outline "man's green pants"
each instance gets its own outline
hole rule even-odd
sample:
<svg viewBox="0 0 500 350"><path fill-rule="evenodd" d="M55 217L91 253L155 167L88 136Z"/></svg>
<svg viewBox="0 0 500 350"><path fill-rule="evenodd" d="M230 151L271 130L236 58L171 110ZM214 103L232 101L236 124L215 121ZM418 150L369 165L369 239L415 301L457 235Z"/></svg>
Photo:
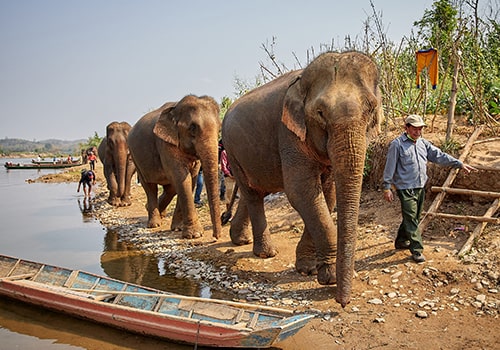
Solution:
<svg viewBox="0 0 500 350"><path fill-rule="evenodd" d="M410 241L409 250L413 253L417 252L422 253L423 251L423 245L421 233L418 227L420 221L420 217L422 212L425 198L425 190L422 188L418 188L412 189L397 190L397 192L401 205L402 216L403 218L398 230L396 242Z"/></svg>

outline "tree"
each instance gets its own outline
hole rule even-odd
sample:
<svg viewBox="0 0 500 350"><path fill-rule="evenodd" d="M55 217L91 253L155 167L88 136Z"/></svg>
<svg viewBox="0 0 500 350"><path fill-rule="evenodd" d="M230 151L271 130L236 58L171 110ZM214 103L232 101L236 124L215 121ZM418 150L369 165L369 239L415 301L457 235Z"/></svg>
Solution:
<svg viewBox="0 0 500 350"><path fill-rule="evenodd" d="M222 97L220 105L220 118L223 119L227 111L233 102L234 101L230 98L226 96Z"/></svg>
<svg viewBox="0 0 500 350"><path fill-rule="evenodd" d="M90 148L95 147L97 148L101 142L103 138L104 137L99 137L98 133L96 131L94 135L94 136L88 138L87 142L85 143L81 143L80 145L80 149L86 149Z"/></svg>

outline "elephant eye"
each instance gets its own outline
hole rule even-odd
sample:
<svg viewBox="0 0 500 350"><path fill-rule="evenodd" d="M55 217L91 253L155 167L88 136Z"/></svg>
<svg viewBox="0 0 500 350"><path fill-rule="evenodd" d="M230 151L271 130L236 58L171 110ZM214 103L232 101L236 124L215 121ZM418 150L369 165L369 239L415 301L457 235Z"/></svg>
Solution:
<svg viewBox="0 0 500 350"><path fill-rule="evenodd" d="M191 133L189 134L195 135L198 129L198 125L194 123L193 123L189 125L188 130Z"/></svg>
<svg viewBox="0 0 500 350"><path fill-rule="evenodd" d="M318 110L317 112L320 118L323 118L324 117L323 112L322 110Z"/></svg>

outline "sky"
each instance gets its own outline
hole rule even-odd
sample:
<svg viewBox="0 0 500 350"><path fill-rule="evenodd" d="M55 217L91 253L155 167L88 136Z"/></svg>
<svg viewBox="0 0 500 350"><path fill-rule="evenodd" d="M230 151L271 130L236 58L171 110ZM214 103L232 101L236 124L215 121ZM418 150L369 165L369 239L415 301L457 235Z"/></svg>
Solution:
<svg viewBox="0 0 500 350"><path fill-rule="evenodd" d="M70 140L88 139L96 134L105 136L106 126L113 121L126 121L132 125L143 115L169 101L177 101L187 94L210 95L220 102L223 96L236 98L236 79L252 83L260 73L259 62L270 63L261 46L276 37L275 56L290 69L296 68L294 54L304 64L308 49L313 48L318 53L322 44L342 45L347 34L353 39L363 35L363 23L374 13L369 0L336 1L332 0L127 0L0 0L0 138L18 138L40 141L51 139ZM399 43L402 38L411 34L414 22L421 19L426 9L431 9L433 0L372 0L376 10L381 15L384 32L389 40Z"/></svg>

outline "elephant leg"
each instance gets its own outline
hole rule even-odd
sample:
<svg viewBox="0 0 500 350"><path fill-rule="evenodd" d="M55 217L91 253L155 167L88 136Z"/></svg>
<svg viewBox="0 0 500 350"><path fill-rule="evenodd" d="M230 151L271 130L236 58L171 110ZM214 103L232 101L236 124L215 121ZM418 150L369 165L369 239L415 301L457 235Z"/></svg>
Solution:
<svg viewBox="0 0 500 350"><path fill-rule="evenodd" d="M115 174L110 165L105 164L104 167L104 172L107 184L107 187L109 191L109 194L107 202L111 205L114 206L120 206L121 201L119 197L117 197L118 188L118 184L116 180Z"/></svg>
<svg viewBox="0 0 500 350"><path fill-rule="evenodd" d="M129 160L129 163L127 167L126 174L126 179L124 192L121 199L122 206L129 206L132 204L131 197L131 188L134 174L136 170L135 166L131 160Z"/></svg>
<svg viewBox="0 0 500 350"><path fill-rule="evenodd" d="M303 234L296 248L296 261L295 265L298 272L304 275L315 275L318 273L317 268L316 251L312 237L312 236L305 226ZM330 213L333 213L336 202L335 184L330 172L321 176L323 192Z"/></svg>
<svg viewBox="0 0 500 350"><path fill-rule="evenodd" d="M241 198L238 204L237 209L233 218L231 221L230 232L230 237L233 244L238 245L244 245L249 244L253 242L248 211L245 200Z"/></svg>
<svg viewBox="0 0 500 350"><path fill-rule="evenodd" d="M290 172L293 169L288 169L290 173L295 175L286 178L285 189L291 205L295 208L302 218L305 225L305 230L296 252L299 254L296 258L296 268L300 271L310 269L310 263L304 265L303 262L311 252L311 245L308 241L310 238L314 244L316 255L316 259L317 279L320 284L327 285L336 283L336 261L337 239L335 227L332 220L329 207L334 205L332 192L333 181L325 181L325 176L317 177L314 174L314 169L306 168L301 171Z"/></svg>
<svg viewBox="0 0 500 350"><path fill-rule="evenodd" d="M171 224L171 231L182 231L183 227L183 218L182 211L179 206L176 205L174 211Z"/></svg>
<svg viewBox="0 0 500 350"><path fill-rule="evenodd" d="M120 199L121 201L120 206L129 206L132 204L130 191L131 187L131 178L130 178L126 180L125 189L123 194Z"/></svg>
<svg viewBox="0 0 500 350"><path fill-rule="evenodd" d="M317 266L316 251L314 243L311 235L305 227L301 238L297 245L296 250L296 258L295 265L297 272L298 272L304 275L318 275Z"/></svg>
<svg viewBox="0 0 500 350"><path fill-rule="evenodd" d="M166 185L161 187L163 187L163 189L162 193L159 197L159 204L158 206L161 218L165 218L167 215L167 210L168 206L171 202L175 195L175 189L170 185Z"/></svg>
<svg viewBox="0 0 500 350"><path fill-rule="evenodd" d="M192 177L186 177L184 181L180 181L180 186L176 187L177 199L176 207L179 207L182 215L182 238L192 239L202 237L203 229L198 219L198 218L194 203L192 189Z"/></svg>
<svg viewBox="0 0 500 350"><path fill-rule="evenodd" d="M245 194L247 204L248 212L252 226L252 231L254 243L253 244L253 254L262 258L267 258L275 256L278 252L272 243L270 233L265 215L263 195L251 191L251 194L247 191Z"/></svg>
<svg viewBox="0 0 500 350"><path fill-rule="evenodd" d="M142 182L142 186L146 193L147 199L147 203L146 205L148 213L148 223L147 228L155 228L161 226L161 219L160 212L158 208L158 188L157 184L147 183Z"/></svg>

